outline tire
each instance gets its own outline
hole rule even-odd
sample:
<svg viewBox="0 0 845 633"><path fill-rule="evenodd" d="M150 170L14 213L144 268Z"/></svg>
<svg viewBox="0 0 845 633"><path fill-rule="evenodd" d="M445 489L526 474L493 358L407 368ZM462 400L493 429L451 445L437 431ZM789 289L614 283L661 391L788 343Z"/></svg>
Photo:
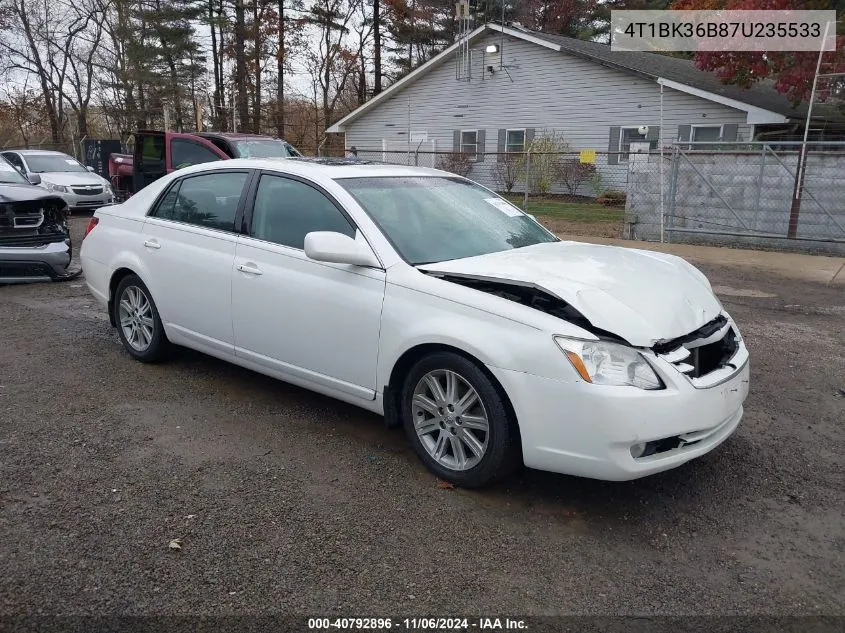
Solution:
<svg viewBox="0 0 845 633"><path fill-rule="evenodd" d="M506 476L521 464L521 455L518 428L497 385L473 362L457 354L443 351L431 354L419 360L408 373L402 387L400 416L412 447L426 467L438 477L464 488L479 488L490 484ZM439 394L434 386L435 381L440 387ZM452 393L448 393L451 383ZM486 430L482 419L486 420Z"/></svg>
<svg viewBox="0 0 845 633"><path fill-rule="evenodd" d="M148 289L138 276L131 274L123 278L117 286L113 303L113 314L121 342L128 353L136 360L143 362L157 362L166 358L171 347L166 335L156 306ZM132 326L125 327L123 319L131 320Z"/></svg>

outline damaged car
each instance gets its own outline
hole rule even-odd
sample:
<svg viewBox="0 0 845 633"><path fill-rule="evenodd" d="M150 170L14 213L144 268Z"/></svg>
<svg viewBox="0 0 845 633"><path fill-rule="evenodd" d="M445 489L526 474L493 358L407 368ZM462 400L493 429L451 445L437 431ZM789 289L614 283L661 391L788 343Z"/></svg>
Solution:
<svg viewBox="0 0 845 633"><path fill-rule="evenodd" d="M740 422L749 386L749 355L737 325L718 300L704 274L681 258L654 252L560 240L530 216L479 184L441 171L361 162L237 160L185 168L154 183L123 204L98 210L89 225L80 251L87 285L106 310L129 356L147 362L163 360L174 345L188 347L384 415L388 425L402 425L417 456L439 478L467 487L485 486L521 466L605 480L629 480L677 467L714 449L732 434Z"/></svg>
<svg viewBox="0 0 845 633"><path fill-rule="evenodd" d="M67 218L68 208L64 198L37 186L39 178L36 174L31 183L6 160L0 157L0 284L70 279L78 275L82 270L70 271L72 253L70 232Z"/></svg>

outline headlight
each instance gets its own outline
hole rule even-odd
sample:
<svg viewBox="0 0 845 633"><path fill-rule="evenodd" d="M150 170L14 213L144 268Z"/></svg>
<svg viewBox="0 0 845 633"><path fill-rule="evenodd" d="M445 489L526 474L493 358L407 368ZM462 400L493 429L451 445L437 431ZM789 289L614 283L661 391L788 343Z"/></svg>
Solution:
<svg viewBox="0 0 845 633"><path fill-rule="evenodd" d="M45 181L42 180L42 183L46 189L50 191L61 192L65 193L69 192L69 188L65 186Z"/></svg>
<svg viewBox="0 0 845 633"><path fill-rule="evenodd" d="M104 192L105 192L109 194L113 193L112 188L110 183L105 183L103 184Z"/></svg>
<svg viewBox="0 0 845 633"><path fill-rule="evenodd" d="M586 382L603 385L632 386L647 390L663 389L664 385L642 354L627 346L601 341L586 341L555 336L555 341L567 357L575 369Z"/></svg>

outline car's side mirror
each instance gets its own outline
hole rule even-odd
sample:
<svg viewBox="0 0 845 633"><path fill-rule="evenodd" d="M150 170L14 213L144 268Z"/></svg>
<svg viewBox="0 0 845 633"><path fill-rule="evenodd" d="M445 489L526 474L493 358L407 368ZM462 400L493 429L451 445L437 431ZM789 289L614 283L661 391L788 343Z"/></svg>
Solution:
<svg viewBox="0 0 845 633"><path fill-rule="evenodd" d="M90 172L95 172L95 168L92 166L87 166L87 170Z"/></svg>
<svg viewBox="0 0 845 633"><path fill-rule="evenodd" d="M41 178L39 174L31 173L26 176L31 185L40 185L41 183Z"/></svg>
<svg viewBox="0 0 845 633"><path fill-rule="evenodd" d="M381 265L375 255L367 245L341 233L325 231L316 231L306 234L304 242L304 248L306 256L314 260L323 262L361 266L381 267Z"/></svg>

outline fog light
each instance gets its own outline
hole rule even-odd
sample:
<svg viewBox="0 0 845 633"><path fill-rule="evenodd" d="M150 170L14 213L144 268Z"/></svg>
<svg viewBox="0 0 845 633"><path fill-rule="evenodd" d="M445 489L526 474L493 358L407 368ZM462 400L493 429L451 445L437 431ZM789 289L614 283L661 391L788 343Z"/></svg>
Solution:
<svg viewBox="0 0 845 633"><path fill-rule="evenodd" d="M646 443L641 443L631 446L630 451L633 458L636 459L642 456L645 451L646 447Z"/></svg>

